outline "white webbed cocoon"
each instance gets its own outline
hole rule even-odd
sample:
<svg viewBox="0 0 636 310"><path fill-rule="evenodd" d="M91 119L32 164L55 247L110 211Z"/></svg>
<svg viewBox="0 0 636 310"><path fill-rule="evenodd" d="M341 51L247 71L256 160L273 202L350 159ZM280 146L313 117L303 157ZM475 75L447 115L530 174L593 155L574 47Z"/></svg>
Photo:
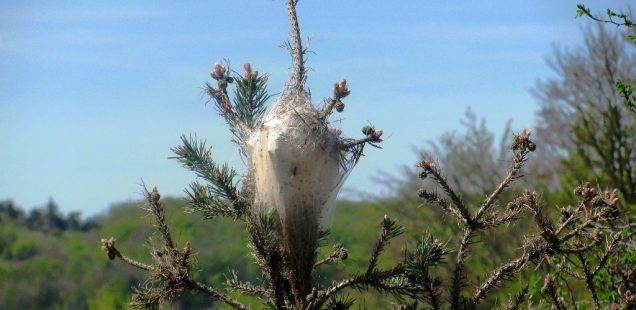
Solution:
<svg viewBox="0 0 636 310"><path fill-rule="evenodd" d="M261 208L271 214L277 212L283 225L296 227L293 230L314 229L319 225L323 228L329 228L336 197L349 171L343 162L337 136L327 128L325 121L320 118L320 113L314 109L306 93L281 95L264 116L260 127L254 130L248 141L251 167L255 188L255 207Z"/></svg>

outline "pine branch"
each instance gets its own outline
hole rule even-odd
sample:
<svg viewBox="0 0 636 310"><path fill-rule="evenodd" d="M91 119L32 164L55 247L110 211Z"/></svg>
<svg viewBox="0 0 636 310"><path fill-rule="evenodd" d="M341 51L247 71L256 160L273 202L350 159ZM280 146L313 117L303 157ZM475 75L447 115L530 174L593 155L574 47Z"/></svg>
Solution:
<svg viewBox="0 0 636 310"><path fill-rule="evenodd" d="M514 310L519 309L522 303L524 302L529 291L529 287L527 283L526 285L524 285L520 292L515 295L509 302L505 309L508 310Z"/></svg>
<svg viewBox="0 0 636 310"><path fill-rule="evenodd" d="M430 268L438 265L443 262L444 258L449 252L446 246L430 235L426 235L418 240L414 253L408 253L405 251L404 263L406 267L405 277L409 280L410 285L413 286L410 296L418 300L427 302L433 309L441 309L441 294L439 286L441 282L438 278L432 277L430 273Z"/></svg>
<svg viewBox="0 0 636 310"><path fill-rule="evenodd" d="M226 276L226 284L232 289L237 292L244 293L261 297L270 297L272 294L272 292L266 288L254 285L248 282L244 282L240 281L238 277L238 273L234 270L232 270L229 276Z"/></svg>
<svg viewBox="0 0 636 310"><path fill-rule="evenodd" d="M486 212L479 223L484 229L497 227L501 225L509 223L518 219L520 215L525 210L523 202L523 197L520 197L508 203L505 212L501 215L499 215L495 212Z"/></svg>
<svg viewBox="0 0 636 310"><path fill-rule="evenodd" d="M217 81L217 89L209 83L205 84L206 91L210 97L214 100L218 113L223 117L230 128L231 133L235 137L233 141L237 143L241 148L245 148L247 136L249 132L247 125L243 123L241 118L233 106L227 91L228 85L234 82L234 78L230 76L231 69L230 71L229 65L225 67L217 63L211 73L211 77Z"/></svg>
<svg viewBox="0 0 636 310"><path fill-rule="evenodd" d="M148 206L146 209L155 217L154 224L155 228L159 231L163 239L164 246L168 250L170 255L175 255L176 249L169 230L168 226L166 222L164 209L160 202L160 195L156 187L153 187L150 192L143 184L143 192L146 198Z"/></svg>
<svg viewBox="0 0 636 310"><path fill-rule="evenodd" d="M114 260L115 258L119 258L126 263L132 266L142 270L149 271L153 271L153 266L142 263L136 260L126 256L121 253L115 246L116 238L112 237L108 239L102 238L101 241L102 245L102 249L107 252L107 255L110 260Z"/></svg>
<svg viewBox="0 0 636 310"><path fill-rule="evenodd" d="M471 240L473 236L473 231L470 226L466 226L462 237L460 243L456 258L455 268L453 274L450 294L451 304L451 309L455 310L462 308L465 302L462 296L462 289L467 286L466 281L465 263L468 251L468 248L471 243Z"/></svg>
<svg viewBox="0 0 636 310"><path fill-rule="evenodd" d="M596 310L600 310L601 309L596 288L593 282L593 272L589 262L585 256L581 253L577 253L576 257L578 258L581 264L583 270L585 281L586 286L592 297L594 304Z"/></svg>
<svg viewBox="0 0 636 310"><path fill-rule="evenodd" d="M556 281L553 276L547 275L544 281L544 285L541 289L541 293L549 296L557 310L565 310L567 309L563 303L563 301L558 297Z"/></svg>
<svg viewBox="0 0 636 310"><path fill-rule="evenodd" d="M236 309L246 309L244 310L250 309L250 307L242 304L238 301L221 292L202 283L188 279L186 283L190 289L194 290L209 296L213 299L222 301L232 307Z"/></svg>
<svg viewBox="0 0 636 310"><path fill-rule="evenodd" d="M314 268L324 264L330 264L339 261L343 261L347 259L348 257L348 250L343 246L340 244L335 244L330 254L325 258L316 262L314 265Z"/></svg>
<svg viewBox="0 0 636 310"><path fill-rule="evenodd" d="M188 196L195 199L192 201L198 205L200 210L204 211L211 207L204 207L201 203L208 202L213 204L209 205L220 214L230 214L235 218L241 218L245 213L247 209L247 204L239 196L234 180L237 176L237 172L232 168L226 164L219 166L214 160L212 156L211 148L206 148L206 141L197 141L195 136L189 138L182 136L182 145L171 149L178 156L170 157L171 159L175 159L184 167L196 173L198 177L204 178L211 185L205 188L195 185L191 187L191 192ZM232 211L226 207L218 205L218 197L229 201L232 207Z"/></svg>
<svg viewBox="0 0 636 310"><path fill-rule="evenodd" d="M331 114L334 108L335 108L337 112L342 112L345 106L342 100L350 94L350 91L347 86L347 81L343 79L340 83L335 83L333 90L333 98L328 99L326 105L324 109L321 113L321 119L326 120Z"/></svg>
<svg viewBox="0 0 636 310"><path fill-rule="evenodd" d="M392 294L398 298L402 295L408 292L408 287L404 281L404 277L399 277L406 272L406 265L400 264L388 270L377 270L377 264L380 255L389 241L395 238L403 233L403 228L385 215L382 221L380 234L374 246L370 257L368 266L364 274L355 274L349 278L333 284L331 287L322 290L308 296L308 302L309 306L317 309L322 305L330 298L342 290L348 287L354 288L360 290L366 290L371 287L379 291Z"/></svg>
<svg viewBox="0 0 636 310"><path fill-rule="evenodd" d="M157 282L161 287L152 287L137 291L131 302L131 307L142 308L158 308L160 303L164 300L168 300L178 296L185 290L193 290L207 295L214 300L220 300L237 309L250 309L222 292L195 281L190 276L190 259L193 249L188 241L183 249L176 248L166 221L164 208L160 202L160 195L155 186L149 192L144 184L143 191L147 201L147 209L154 217L154 226L161 236L163 245L160 249L155 250L151 252L155 264L151 265L144 264L121 254L116 248L114 238L102 239L102 247L107 253L108 257L112 260L118 257L123 261L135 267L149 272L149 282Z"/></svg>
<svg viewBox="0 0 636 310"><path fill-rule="evenodd" d="M268 79L268 75L259 75L259 71L252 71L251 64L247 63L244 66L244 72L243 76L235 76L236 86L234 100L234 107L238 119L247 127L251 129L257 128L266 109L266 102L272 97L268 93L266 87Z"/></svg>
<svg viewBox="0 0 636 310"><path fill-rule="evenodd" d="M220 199L215 195L214 190L207 186L201 184L197 182L193 182L190 186L190 188L185 191L189 205L187 211L200 213L206 220L220 216L235 217L237 214L235 209L231 202L229 203Z"/></svg>
<svg viewBox="0 0 636 310"><path fill-rule="evenodd" d="M436 164L430 160L423 159L419 162L418 166L424 170L422 172L419 177L423 179L430 175L433 179L444 191L450 198L453 203L455 210L450 214L456 215L457 213L461 216L457 218L462 222L472 227L472 221L469 210L467 209L459 195L455 192L446 179L446 177L442 175ZM449 211L452 210L449 205Z"/></svg>
<svg viewBox="0 0 636 310"><path fill-rule="evenodd" d="M287 300L291 300L291 296L287 295L289 284L283 275L283 269L282 256L280 250L280 241L276 230L274 218L266 214L259 213L247 215L247 230L251 249L254 256L268 285L267 289L272 291L275 309L283 309L287 303Z"/></svg>
<svg viewBox="0 0 636 310"><path fill-rule="evenodd" d="M460 210L454 205L442 198L437 194L428 190L424 189L418 189L418 196L426 201L431 204L439 206L443 210L449 213L459 220L465 224L467 224L466 219Z"/></svg>
<svg viewBox="0 0 636 310"><path fill-rule="evenodd" d="M382 221L381 226L381 232L376 243L373 248L366 273L368 274L372 273L375 269L380 255L389 241L399 236L404 232L404 228L391 219L386 215L385 215Z"/></svg>
<svg viewBox="0 0 636 310"><path fill-rule="evenodd" d="M521 177L521 169L526 161L528 152L536 150L536 145L531 141L529 139L531 133L523 128L514 138L511 148L514 152L513 161L508 171L506 176L499 185L485 200L477 211L474 217L474 221L478 221L483 215L493 204L493 203L505 189L509 187L513 182Z"/></svg>
<svg viewBox="0 0 636 310"><path fill-rule="evenodd" d="M595 269L591 272L592 277L595 277L601 269L605 267L611 255L615 252L619 245L622 240L622 235L618 232L612 234L610 242L606 246L604 251L599 260L598 264Z"/></svg>

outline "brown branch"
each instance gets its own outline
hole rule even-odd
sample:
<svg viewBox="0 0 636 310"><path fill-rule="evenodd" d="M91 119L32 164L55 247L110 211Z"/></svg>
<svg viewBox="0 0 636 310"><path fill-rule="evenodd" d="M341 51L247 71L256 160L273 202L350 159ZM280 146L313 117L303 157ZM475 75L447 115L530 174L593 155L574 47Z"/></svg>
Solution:
<svg viewBox="0 0 636 310"><path fill-rule="evenodd" d="M469 226L464 227L464 234L460 242L460 244L456 259L456 264L453 276L450 296L451 300L451 309L460 309L461 303L461 292L463 287L465 274L465 260L467 255L468 247L470 243L470 240L473 236L473 229Z"/></svg>
<svg viewBox="0 0 636 310"><path fill-rule="evenodd" d="M232 307L236 309L250 309L250 307L242 304L238 301L221 292L206 285L202 283L195 281L191 279L187 279L186 283L187 287L193 290L200 292L209 296L213 299L222 301Z"/></svg>
<svg viewBox="0 0 636 310"><path fill-rule="evenodd" d="M348 257L348 250L345 248L340 244L335 244L333 247L332 252L325 258L316 262L314 265L314 269L315 268L323 264L329 264L334 262L338 260L346 260Z"/></svg>
<svg viewBox="0 0 636 310"><path fill-rule="evenodd" d="M374 271L378 261L380 255L389 241L393 238L397 236L402 233L402 229L393 221L389 219L387 215L385 215L382 221L381 232L372 250L372 253L370 257L366 273L365 274L369 275Z"/></svg>
<svg viewBox="0 0 636 310"><path fill-rule="evenodd" d="M505 278L510 277L510 276L523 270L532 257L536 256L540 252L537 250L531 250L531 252L524 252L522 256L507 263L501 266L494 271L475 291L472 296L472 303L475 305L484 298L489 291L497 285Z"/></svg>
<svg viewBox="0 0 636 310"><path fill-rule="evenodd" d="M418 192L418 196L423 199L432 204L436 205L440 207L445 211L449 213L465 224L468 225L467 219L457 207L444 199L440 197L437 194L421 188Z"/></svg>
<svg viewBox="0 0 636 310"><path fill-rule="evenodd" d="M577 253L576 257L578 258L581 263L583 270L585 278L585 283L587 288L590 292L596 309L598 310L601 309L596 289L593 282L593 276L591 268L588 261L585 256L581 253Z"/></svg>
<svg viewBox="0 0 636 310"><path fill-rule="evenodd" d="M493 203L498 197L512 182L518 178L521 169L526 159L527 152L529 151L525 148L524 148L514 154L513 162L510 167L506 176L499 185L485 200L477 211L474 217L474 221L478 221L481 217L493 204Z"/></svg>
<svg viewBox="0 0 636 310"><path fill-rule="evenodd" d="M525 210L523 207L523 197L515 199L514 201L508 203L505 213L499 216L494 212L491 217L489 212L485 213L485 217L480 222L480 227L486 228L495 227L518 219L519 215Z"/></svg>
<svg viewBox="0 0 636 310"><path fill-rule="evenodd" d="M384 271L376 271L357 276L353 276L347 279L341 281L325 289L310 295L309 306L320 306L330 298L342 290L349 287L361 287L370 286L374 287L381 282L401 274L405 271L403 266L397 266L397 267Z"/></svg>
<svg viewBox="0 0 636 310"><path fill-rule="evenodd" d="M321 118L324 120L325 120L331 115L332 111L339 101L336 99L330 99L325 108L322 112Z"/></svg>
<svg viewBox="0 0 636 310"><path fill-rule="evenodd" d="M152 213L155 218L154 225L161 234L163 239L164 244L173 257L176 251L168 226L166 222L164 209L160 202L160 195L156 187L153 187L149 192L144 184L143 191L149 205L148 210Z"/></svg>
<svg viewBox="0 0 636 310"><path fill-rule="evenodd" d="M108 257L111 261L118 257L119 258L126 263L132 266L143 270L150 271L154 270L153 266L142 263L124 255L118 250L115 246L116 239L112 237L108 239L102 238L101 241L102 245L102 249L107 252Z"/></svg>
<svg viewBox="0 0 636 310"><path fill-rule="evenodd" d="M359 145L365 144L368 143L378 143L383 141L378 137L376 136L367 136L366 138L351 141L343 142L340 147L344 150L349 150Z"/></svg>
<svg viewBox="0 0 636 310"><path fill-rule="evenodd" d="M437 167L432 161L428 160L421 160L418 165L423 169L425 174L431 175L436 183L438 183L451 199L457 210L461 216L460 220L470 226L472 226L472 219L470 213L459 196L452 188L448 183L445 177L441 173Z"/></svg>
<svg viewBox="0 0 636 310"><path fill-rule="evenodd" d="M558 310L565 310L567 309L563 303L560 299L557 294L557 288L556 281L552 276L548 275L545 279L544 281L544 285L541 289L541 293L549 296L557 309Z"/></svg>
<svg viewBox="0 0 636 310"><path fill-rule="evenodd" d="M609 245L607 245L605 250L600 259L598 264L594 270L592 271L592 275L593 277L597 275L600 270L606 265L609 258L614 252L617 248L619 244L622 239L622 237L620 233L617 233L613 234L612 239Z"/></svg>
<svg viewBox="0 0 636 310"><path fill-rule="evenodd" d="M282 258L275 244L276 242L271 236L263 232L263 228L258 225L258 218L255 218L256 215L248 215L246 224L249 239L254 251L254 255L261 270L272 291L275 304L277 309L283 309L285 304L285 291L286 281L282 275Z"/></svg>
<svg viewBox="0 0 636 310"><path fill-rule="evenodd" d="M608 215L611 211L609 208L605 208L597 213L581 224L577 226L572 230L559 239L559 243L563 243L568 240L577 235L586 228L593 224L598 223L598 220L603 218Z"/></svg>

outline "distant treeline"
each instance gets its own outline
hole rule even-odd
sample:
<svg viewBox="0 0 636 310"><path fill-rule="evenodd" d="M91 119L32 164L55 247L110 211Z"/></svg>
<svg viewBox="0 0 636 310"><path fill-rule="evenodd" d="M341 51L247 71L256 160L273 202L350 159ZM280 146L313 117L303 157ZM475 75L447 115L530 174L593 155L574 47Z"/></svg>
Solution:
<svg viewBox="0 0 636 310"><path fill-rule="evenodd" d="M0 201L0 223L8 220L20 225L24 226L31 230L52 233L66 231L88 231L99 227L98 223L93 219L82 219L81 213L77 211L71 212L65 215L60 211L58 206L52 198L44 206L34 208L29 211L27 211L21 207L16 205L12 200Z"/></svg>

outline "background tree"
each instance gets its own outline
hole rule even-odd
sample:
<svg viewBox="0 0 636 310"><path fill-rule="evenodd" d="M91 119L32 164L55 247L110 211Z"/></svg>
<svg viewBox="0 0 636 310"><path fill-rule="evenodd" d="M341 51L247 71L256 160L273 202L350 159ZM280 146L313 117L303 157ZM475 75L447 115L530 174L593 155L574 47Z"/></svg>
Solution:
<svg viewBox="0 0 636 310"><path fill-rule="evenodd" d="M558 77L539 81L532 92L540 104L536 131L538 138L546 144L546 152L539 155L544 159L555 158L563 160L562 169L555 165L554 170L558 172L565 188L585 179L595 180L598 184L618 188L628 204L636 204L636 119L624 104L624 99L615 86L618 80L631 84L636 80L636 48L620 33L610 31L600 24L592 28L586 29L584 47L574 50L556 49L548 63ZM559 161L552 161L560 165Z"/></svg>

